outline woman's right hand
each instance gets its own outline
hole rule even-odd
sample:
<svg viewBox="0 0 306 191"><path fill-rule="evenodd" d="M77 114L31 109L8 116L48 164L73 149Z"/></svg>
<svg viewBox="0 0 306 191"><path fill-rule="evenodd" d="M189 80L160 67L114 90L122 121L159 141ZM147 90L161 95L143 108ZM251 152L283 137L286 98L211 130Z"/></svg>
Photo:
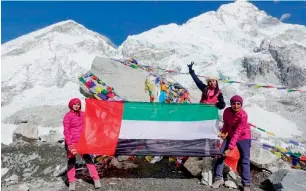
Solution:
<svg viewBox="0 0 306 191"><path fill-rule="evenodd" d="M187 65L189 69L189 71L191 71L194 63L192 60L191 64L187 64Z"/></svg>
<svg viewBox="0 0 306 191"><path fill-rule="evenodd" d="M221 133L217 136L219 137L223 140L225 140L227 136L227 133Z"/></svg>

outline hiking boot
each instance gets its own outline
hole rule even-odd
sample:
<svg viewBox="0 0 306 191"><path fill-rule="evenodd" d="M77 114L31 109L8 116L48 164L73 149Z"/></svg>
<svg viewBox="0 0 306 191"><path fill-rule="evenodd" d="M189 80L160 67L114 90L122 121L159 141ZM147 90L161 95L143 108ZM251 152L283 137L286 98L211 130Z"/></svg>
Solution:
<svg viewBox="0 0 306 191"><path fill-rule="evenodd" d="M101 188L101 184L100 180L94 180L94 183L95 189Z"/></svg>
<svg viewBox="0 0 306 191"><path fill-rule="evenodd" d="M221 179L214 181L214 182L211 187L216 189L217 188L218 188L222 185L224 184L224 180L222 179Z"/></svg>
<svg viewBox="0 0 306 191"><path fill-rule="evenodd" d="M243 191L250 191L250 185L244 185L243 187Z"/></svg>
<svg viewBox="0 0 306 191"><path fill-rule="evenodd" d="M71 191L75 191L76 183L77 182L70 182L69 185L69 189L67 190Z"/></svg>

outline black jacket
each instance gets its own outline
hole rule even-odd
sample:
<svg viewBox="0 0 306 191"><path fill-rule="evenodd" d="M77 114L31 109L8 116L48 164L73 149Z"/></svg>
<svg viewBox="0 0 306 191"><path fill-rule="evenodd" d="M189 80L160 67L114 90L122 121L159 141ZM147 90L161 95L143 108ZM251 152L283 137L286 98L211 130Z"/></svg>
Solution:
<svg viewBox="0 0 306 191"><path fill-rule="evenodd" d="M194 71L195 70L190 70L189 72L197 86L202 92L202 98L200 99L207 99L208 87L208 86L203 83L197 76ZM218 101L215 105L217 108L221 110L225 108L226 104L225 104L222 92L220 92L220 94L218 96ZM219 90L218 83L217 86L215 90L215 96L218 92Z"/></svg>

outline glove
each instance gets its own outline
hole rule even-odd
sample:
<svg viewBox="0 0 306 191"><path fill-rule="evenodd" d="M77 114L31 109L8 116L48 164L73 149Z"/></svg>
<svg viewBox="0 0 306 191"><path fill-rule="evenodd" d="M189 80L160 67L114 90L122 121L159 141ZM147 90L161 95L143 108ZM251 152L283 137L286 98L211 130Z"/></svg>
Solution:
<svg viewBox="0 0 306 191"><path fill-rule="evenodd" d="M192 67L193 67L194 62L192 60L191 64L188 65L187 63L187 65L189 69L189 73L193 71Z"/></svg>

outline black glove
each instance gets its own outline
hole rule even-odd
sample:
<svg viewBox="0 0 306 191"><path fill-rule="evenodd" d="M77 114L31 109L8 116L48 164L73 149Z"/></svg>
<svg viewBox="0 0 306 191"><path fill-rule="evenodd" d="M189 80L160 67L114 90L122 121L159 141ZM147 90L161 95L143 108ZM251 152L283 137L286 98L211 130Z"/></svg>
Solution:
<svg viewBox="0 0 306 191"><path fill-rule="evenodd" d="M187 63L187 65L189 69L189 73L193 71L192 67L193 67L194 62L192 60L191 64L188 65Z"/></svg>

